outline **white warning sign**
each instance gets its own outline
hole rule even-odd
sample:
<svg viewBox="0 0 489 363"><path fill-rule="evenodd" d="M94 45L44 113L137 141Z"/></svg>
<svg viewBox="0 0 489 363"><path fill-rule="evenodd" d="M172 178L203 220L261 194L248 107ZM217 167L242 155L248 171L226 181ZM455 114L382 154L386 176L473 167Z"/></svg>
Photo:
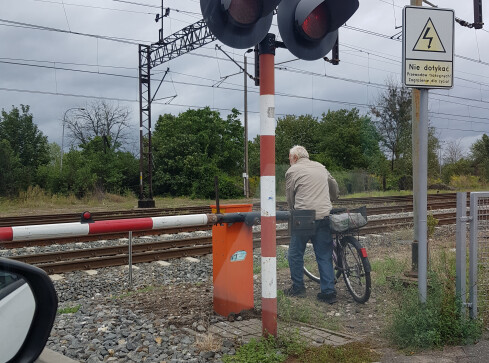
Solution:
<svg viewBox="0 0 489 363"><path fill-rule="evenodd" d="M453 58L454 36L454 13L452 9L429 8L423 7L405 6L403 13L403 82L407 87L424 88L453 88Z"/></svg>

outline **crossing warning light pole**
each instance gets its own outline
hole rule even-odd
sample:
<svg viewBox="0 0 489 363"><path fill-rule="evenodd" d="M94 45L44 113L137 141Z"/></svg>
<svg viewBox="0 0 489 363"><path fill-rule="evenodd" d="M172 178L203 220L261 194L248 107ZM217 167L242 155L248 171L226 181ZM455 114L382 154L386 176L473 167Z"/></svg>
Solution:
<svg viewBox="0 0 489 363"><path fill-rule="evenodd" d="M274 78L275 34L267 34L259 45L259 58L261 74L260 81L260 177L261 215L261 249L262 293L262 331L264 336L269 334L277 336L277 289L276 266L276 201L275 178L275 121Z"/></svg>
<svg viewBox="0 0 489 363"><path fill-rule="evenodd" d="M286 47L292 54L301 59L315 60L322 58L333 48L338 36L337 29L353 15L359 6L358 0L256 0L247 2L235 0L200 0L201 8L204 19L212 33L224 44L234 48L243 49L259 45L260 85L260 175L262 254L261 258L262 278L262 327L263 335L277 335L277 289L276 266L276 221L275 142L274 61L276 46ZM283 43L275 42L275 35L268 33L272 22L273 12L277 6L278 24Z"/></svg>

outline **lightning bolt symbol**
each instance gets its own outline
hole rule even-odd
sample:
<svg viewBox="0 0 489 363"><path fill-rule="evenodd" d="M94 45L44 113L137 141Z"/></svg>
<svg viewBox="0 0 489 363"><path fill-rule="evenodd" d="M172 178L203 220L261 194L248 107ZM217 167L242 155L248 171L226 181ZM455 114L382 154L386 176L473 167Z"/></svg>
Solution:
<svg viewBox="0 0 489 363"><path fill-rule="evenodd" d="M432 48L431 47L431 45L433 38L434 37L429 37L427 36L431 28L429 27L427 27L422 39L424 39L429 40L428 49Z"/></svg>

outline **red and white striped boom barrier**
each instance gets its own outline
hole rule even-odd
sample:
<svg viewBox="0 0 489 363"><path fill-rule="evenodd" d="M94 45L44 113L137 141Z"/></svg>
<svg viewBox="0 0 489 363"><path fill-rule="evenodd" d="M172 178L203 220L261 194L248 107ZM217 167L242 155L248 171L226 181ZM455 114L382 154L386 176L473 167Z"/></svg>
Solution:
<svg viewBox="0 0 489 363"><path fill-rule="evenodd" d="M217 222L217 215L211 214L197 214L193 215L169 216L112 220L89 222L83 223L79 222L52 224L6 227L0 227L0 242L7 241L28 240L82 236L86 235L119 232L139 231L144 230L172 228L177 227L198 226L212 224Z"/></svg>

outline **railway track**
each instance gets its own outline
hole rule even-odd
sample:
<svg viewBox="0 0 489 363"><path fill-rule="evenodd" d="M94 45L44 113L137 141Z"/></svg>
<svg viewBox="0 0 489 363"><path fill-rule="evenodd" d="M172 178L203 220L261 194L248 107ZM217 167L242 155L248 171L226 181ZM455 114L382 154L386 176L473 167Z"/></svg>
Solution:
<svg viewBox="0 0 489 363"><path fill-rule="evenodd" d="M119 245L106 247L80 249L65 251L16 256L10 258L38 266L50 274L114 266L127 265L129 260L128 243ZM133 263L139 263L191 256L199 256L212 253L212 236L205 236L173 240L169 240L135 243L132 246L133 253L132 258ZM360 235L382 233L412 226L412 217L398 217L372 220L358 231ZM155 234L174 233L202 230L203 226L186 228L155 230L148 231ZM441 225L455 224L455 212L452 213L441 213L435 215ZM276 239L278 244L288 244L290 239L287 229L278 229ZM260 247L260 232L253 232L253 243L255 248ZM19 247L21 241L11 242ZM146 235L145 231L141 231L139 235ZM127 233L122 236L127 237ZM27 241L32 243L37 241Z"/></svg>
<svg viewBox="0 0 489 363"><path fill-rule="evenodd" d="M349 198L341 199L335 202L335 206L341 207L345 206L353 207L367 204L370 215L379 214L386 214L394 212L408 212L413 210L413 204L412 196L406 196L377 197L359 198ZM159 208L128 210L93 212L91 213L94 220L98 221L105 220L137 218L160 216L192 214L207 214L212 212L210 206L186 206L188 207L168 208ZM52 214L40 215L29 215L10 217L0 217L0 227L7 227L27 225L36 225L58 223L79 222L81 213ZM449 193L445 194L428 194L428 209L433 210L440 209L455 208L456 202L456 193ZM287 205L283 201L276 204L278 210L287 210ZM253 210L259 211L259 205L254 203Z"/></svg>

